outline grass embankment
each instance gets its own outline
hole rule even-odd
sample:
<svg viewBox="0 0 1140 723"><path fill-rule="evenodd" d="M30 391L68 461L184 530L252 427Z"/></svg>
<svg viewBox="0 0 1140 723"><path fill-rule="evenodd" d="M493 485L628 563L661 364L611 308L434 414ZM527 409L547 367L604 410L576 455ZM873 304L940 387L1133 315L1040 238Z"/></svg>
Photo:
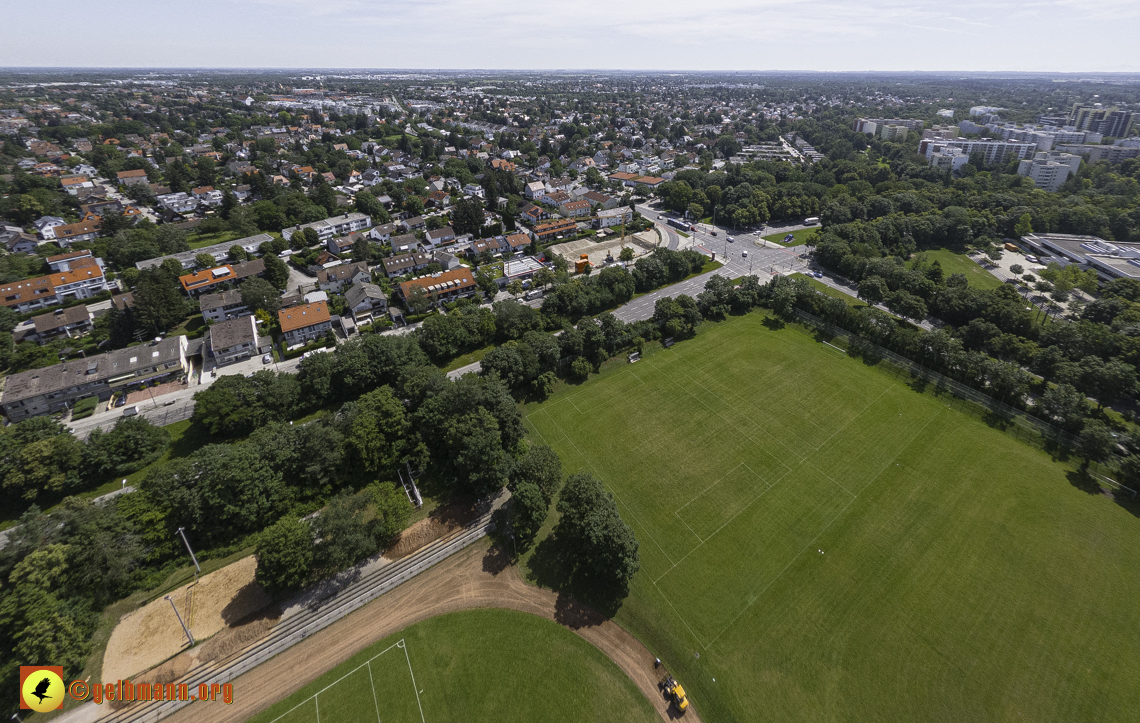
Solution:
<svg viewBox="0 0 1140 723"><path fill-rule="evenodd" d="M792 247L807 244L810 239L818 232L819 228L809 228L790 232L794 237L792 241L788 243L784 243L784 239L788 234L788 232L783 232L772 234L762 237L764 240L774 242L786 247Z"/></svg>

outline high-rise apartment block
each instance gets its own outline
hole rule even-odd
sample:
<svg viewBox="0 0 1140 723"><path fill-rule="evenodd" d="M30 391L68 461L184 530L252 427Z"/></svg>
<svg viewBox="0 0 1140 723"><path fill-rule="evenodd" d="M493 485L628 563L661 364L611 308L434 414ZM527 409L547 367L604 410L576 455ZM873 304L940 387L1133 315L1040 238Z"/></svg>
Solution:
<svg viewBox="0 0 1140 723"><path fill-rule="evenodd" d="M1075 103L1071 111L1068 120L1068 125L1080 130L1087 130L1100 133L1105 136L1122 137L1128 135L1133 123L1133 112L1121 110L1114 107L1105 108L1097 104L1090 106Z"/></svg>
<svg viewBox="0 0 1140 723"><path fill-rule="evenodd" d="M1018 167L1018 175L1029 177L1041 189L1052 192L1059 190L1071 173L1076 173L1079 169L1082 160L1080 156L1066 153L1042 152L1037 152L1033 158L1021 160Z"/></svg>

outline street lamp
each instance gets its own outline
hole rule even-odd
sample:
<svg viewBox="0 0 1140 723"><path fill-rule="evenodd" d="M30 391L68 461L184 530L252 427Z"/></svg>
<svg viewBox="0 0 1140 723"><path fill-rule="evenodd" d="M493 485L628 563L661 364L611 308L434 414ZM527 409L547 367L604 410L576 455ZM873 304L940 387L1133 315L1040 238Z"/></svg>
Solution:
<svg viewBox="0 0 1140 723"><path fill-rule="evenodd" d="M172 608L190 643L191 647L195 646L195 642L188 628L178 612L173 600L170 595L167 595L163 598L171 603Z"/></svg>
<svg viewBox="0 0 1140 723"><path fill-rule="evenodd" d="M200 574L200 566L188 541L185 535L183 527L179 527L176 531L182 538L187 549L196 568L198 574Z"/></svg>

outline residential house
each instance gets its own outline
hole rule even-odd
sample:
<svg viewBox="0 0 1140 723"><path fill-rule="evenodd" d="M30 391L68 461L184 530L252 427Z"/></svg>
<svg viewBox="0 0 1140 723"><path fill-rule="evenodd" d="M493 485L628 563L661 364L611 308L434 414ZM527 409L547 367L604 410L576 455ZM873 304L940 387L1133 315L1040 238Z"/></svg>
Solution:
<svg viewBox="0 0 1140 723"><path fill-rule="evenodd" d="M187 295L192 297L211 290L224 283L236 283L237 279L233 266L227 265L201 270L179 277L179 282Z"/></svg>
<svg viewBox="0 0 1140 723"><path fill-rule="evenodd" d="M416 252L399 254L390 257L383 260L384 273L389 277L395 277L420 271L427 267L432 261L432 255Z"/></svg>
<svg viewBox="0 0 1140 723"><path fill-rule="evenodd" d="M229 258L229 249L236 245L240 247L248 254L259 254L262 245L273 240L272 236L263 233L253 236L200 248L137 262L135 266L141 270L159 266L167 259L176 259L184 269L190 269L197 266L197 257L203 254L209 254L219 263ZM262 274L264 262L259 261L262 265Z"/></svg>
<svg viewBox="0 0 1140 723"><path fill-rule="evenodd" d="M193 212L198 207L198 199L184 192L166 194L156 197L157 204L165 210L178 214L184 214Z"/></svg>
<svg viewBox="0 0 1140 723"><path fill-rule="evenodd" d="M599 229L618 226L624 223L628 224L632 222L633 214L632 210L626 207L605 210L601 210L597 212L594 222L594 227Z"/></svg>
<svg viewBox="0 0 1140 723"><path fill-rule="evenodd" d="M392 223L388 223L374 227L370 230L368 234L371 239L383 243L390 241L393 235L397 230L396 224Z"/></svg>
<svg viewBox="0 0 1140 723"><path fill-rule="evenodd" d="M441 251L437 251L434 258L436 263L439 263L443 271L451 271L464 265L457 256L452 253Z"/></svg>
<svg viewBox="0 0 1140 723"><path fill-rule="evenodd" d="M319 240L323 242L334 236L343 236L356 231L361 231L372 226L370 215L359 213L345 213L347 214L331 217L320 221L287 228L282 231L282 236L286 241L290 240L292 235L306 228L312 228L317 232Z"/></svg>
<svg viewBox="0 0 1140 723"><path fill-rule="evenodd" d="M119 185L148 185L149 183L145 169L122 171L117 173L117 181Z"/></svg>
<svg viewBox="0 0 1140 723"><path fill-rule="evenodd" d="M454 231L450 225L442 228L427 231L425 235L425 241L433 247L439 245L448 243L456 238Z"/></svg>
<svg viewBox="0 0 1140 723"><path fill-rule="evenodd" d="M371 275L365 262L349 264L344 264L319 271L317 274L318 286L322 290L340 294L346 285L371 281Z"/></svg>
<svg viewBox="0 0 1140 723"><path fill-rule="evenodd" d="M80 188L93 188L94 184L85 176L81 175L74 175L61 178L61 184L64 190L71 195L77 196Z"/></svg>
<svg viewBox="0 0 1140 723"><path fill-rule="evenodd" d="M66 224L45 228L43 235L46 240L53 240L59 245L65 248L76 242L85 242L97 238L101 224L101 220L89 220L70 224Z"/></svg>
<svg viewBox="0 0 1140 723"><path fill-rule="evenodd" d="M474 295L477 289L475 281L470 269L465 267L456 270L436 273L400 283L398 289L400 296L406 303L410 296L415 293L414 289L419 289L431 299L434 304Z"/></svg>
<svg viewBox="0 0 1140 723"><path fill-rule="evenodd" d="M352 252L355 241L359 236L354 234L353 236L331 238L326 241L326 247L329 252L340 257L348 256Z"/></svg>
<svg viewBox="0 0 1140 723"><path fill-rule="evenodd" d="M326 302L321 301L283 309L278 312L278 318L283 337L287 347L293 347L305 344L321 337L331 329L331 317Z"/></svg>
<svg viewBox="0 0 1140 723"><path fill-rule="evenodd" d="M429 203L438 208L445 208L450 205L451 197L447 192L440 190L435 190L428 194L428 199Z"/></svg>
<svg viewBox="0 0 1140 723"><path fill-rule="evenodd" d="M555 206L559 206L574 199L570 194L562 190L558 190L554 191L550 191L543 195L539 200L542 202Z"/></svg>
<svg viewBox="0 0 1140 723"><path fill-rule="evenodd" d="M539 241L550 239L556 236L571 233L575 233L577 229L577 223L570 219L561 219L538 225L534 227L534 234Z"/></svg>
<svg viewBox="0 0 1140 723"><path fill-rule="evenodd" d="M381 316L387 313L388 300L386 296L380 287L372 283L362 282L352 286L345 295L347 308L358 326L372 322L376 316Z"/></svg>
<svg viewBox="0 0 1140 723"><path fill-rule="evenodd" d="M37 248L39 243L37 238L18 229L14 232L6 231L0 234L0 240L3 244L4 249L9 253L33 254Z"/></svg>
<svg viewBox="0 0 1140 723"><path fill-rule="evenodd" d="M134 388L145 383L154 383L182 377L191 369L187 356L188 341L186 336L177 335L142 346L136 346L8 376L0 403L6 417L14 423L33 416L58 412L70 408L80 399L92 397L105 401L117 390Z"/></svg>
<svg viewBox="0 0 1140 723"><path fill-rule="evenodd" d="M44 233L49 233L49 230L56 227L66 225L66 221L63 218L50 216L43 216L33 222L33 225L41 238L47 239Z"/></svg>
<svg viewBox="0 0 1140 723"><path fill-rule="evenodd" d="M588 201L592 204L607 210L612 209L618 205L619 201L617 198L595 191L587 191L580 199Z"/></svg>
<svg viewBox="0 0 1140 723"><path fill-rule="evenodd" d="M218 322L241 316L251 315L249 308L244 302L240 291L234 288L217 293L203 293L199 299L200 312L206 322Z"/></svg>
<svg viewBox="0 0 1140 723"><path fill-rule="evenodd" d="M40 276L7 284L0 286L0 305L13 309L18 313L25 313L45 308L59 304L59 299L49 276Z"/></svg>
<svg viewBox="0 0 1140 723"><path fill-rule="evenodd" d="M467 253L469 257L473 258L485 253L495 254L501 252L501 246L497 240L492 237L487 239L477 239L471 242L468 248Z"/></svg>
<svg viewBox="0 0 1140 723"><path fill-rule="evenodd" d="M504 237L504 241L508 249L512 252L517 254L523 252L532 242L531 238L526 233L515 233Z"/></svg>
<svg viewBox="0 0 1140 723"><path fill-rule="evenodd" d="M418 230L426 230L426 223L423 217L419 216L415 216L403 220L398 223L405 232L412 232Z"/></svg>
<svg viewBox="0 0 1140 723"><path fill-rule="evenodd" d="M223 366L269 352L272 346L269 338L258 338L256 317L249 315L218 322L211 325L208 331L208 346L217 366Z"/></svg>
<svg viewBox="0 0 1140 723"><path fill-rule="evenodd" d="M25 336L25 340L30 340L42 345L60 337L74 338L86 335L93 330L93 315L84 304L63 309L58 309L53 312L37 316L32 318L34 333Z"/></svg>
<svg viewBox="0 0 1140 723"><path fill-rule="evenodd" d="M486 191L482 186L475 184L467 184L462 189L464 194L471 197L475 197L481 199L485 199L486 195Z"/></svg>
<svg viewBox="0 0 1140 723"><path fill-rule="evenodd" d="M407 253L414 252L420 249L420 245L419 241L414 234L400 234L402 235L393 236L390 240L391 249L394 254Z"/></svg>
<svg viewBox="0 0 1140 723"><path fill-rule="evenodd" d="M639 188L651 190L655 189L665 182L664 178L652 176L641 176L633 180L633 185Z"/></svg>
<svg viewBox="0 0 1140 723"><path fill-rule="evenodd" d="M527 184L524 189L524 196L529 200L533 201L542 197L547 192L544 184L540 182L532 182Z"/></svg>
<svg viewBox="0 0 1140 723"><path fill-rule="evenodd" d="M534 204L530 204L523 209L520 214L523 221L528 223L534 225L544 220L550 219L550 212L543 208Z"/></svg>
<svg viewBox="0 0 1140 723"><path fill-rule="evenodd" d="M221 206L224 200L224 195L222 191L214 189L212 186L205 186L192 189L190 193L191 197L195 199L199 205L204 205L212 208L216 208Z"/></svg>
<svg viewBox="0 0 1140 723"><path fill-rule="evenodd" d="M589 201L581 200L572 200L560 204L560 211L563 216L570 217L589 216L591 211L591 205Z"/></svg>
<svg viewBox="0 0 1140 723"><path fill-rule="evenodd" d="M89 252L81 256L65 259L53 257L57 261L51 264L53 271L48 275L55 294L61 303L74 299L88 299L112 287L105 278L102 259L93 258Z"/></svg>

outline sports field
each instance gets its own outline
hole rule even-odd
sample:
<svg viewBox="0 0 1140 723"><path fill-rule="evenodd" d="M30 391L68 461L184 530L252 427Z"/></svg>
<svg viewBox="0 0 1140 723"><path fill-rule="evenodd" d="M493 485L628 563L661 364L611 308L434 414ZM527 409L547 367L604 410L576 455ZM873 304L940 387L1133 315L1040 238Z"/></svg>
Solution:
<svg viewBox="0 0 1140 723"><path fill-rule="evenodd" d="M639 690L619 668L589 643L558 624L530 614L506 610L475 610L448 614L420 622L368 648L251 720L257 723L347 723L426 723L451 721L522 722L553 720L631 721L650 722L658 717Z"/></svg>
<svg viewBox="0 0 1140 723"><path fill-rule="evenodd" d="M970 721L1125 720L1140 710L1140 634L1135 603L1140 597L1140 519L1128 508L1069 481L1071 469L902 381L824 345L800 328L765 324L766 315L755 313L704 328L698 337L560 391L546 403L526 407L529 433L557 449L568 473L587 469L608 484L640 542L642 567L617 618L679 675L705 720L842 721Z"/></svg>

